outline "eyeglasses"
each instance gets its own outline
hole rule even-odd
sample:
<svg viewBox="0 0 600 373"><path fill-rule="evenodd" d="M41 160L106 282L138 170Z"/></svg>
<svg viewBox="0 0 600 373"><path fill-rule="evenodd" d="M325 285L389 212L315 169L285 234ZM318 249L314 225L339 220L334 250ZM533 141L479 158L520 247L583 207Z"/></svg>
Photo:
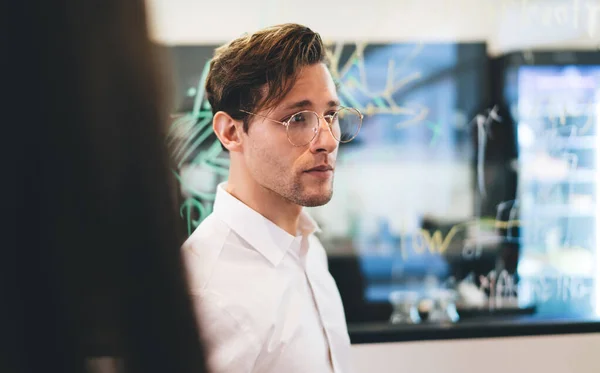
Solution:
<svg viewBox="0 0 600 373"><path fill-rule="evenodd" d="M331 114L320 116L315 112L311 111L302 111L292 115L286 121L279 121L257 114L242 110L240 111L253 116L258 116L285 126L289 142L295 146L305 146L314 140L317 136L321 128L320 123L320 119L324 119L328 125L330 132L336 140L342 143L346 143L352 141L358 134L362 125L363 115L358 109L344 107Z"/></svg>

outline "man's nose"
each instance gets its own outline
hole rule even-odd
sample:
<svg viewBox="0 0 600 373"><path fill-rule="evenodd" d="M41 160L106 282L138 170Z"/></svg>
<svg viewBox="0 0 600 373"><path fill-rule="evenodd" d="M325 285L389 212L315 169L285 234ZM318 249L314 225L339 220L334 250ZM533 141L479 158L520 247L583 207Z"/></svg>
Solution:
<svg viewBox="0 0 600 373"><path fill-rule="evenodd" d="M330 153L336 150L338 146L338 141L334 138L332 133L330 130L330 126L328 122L324 118L320 118L319 121L320 126L319 131L315 139L311 143L311 151L316 153L317 152L325 152Z"/></svg>

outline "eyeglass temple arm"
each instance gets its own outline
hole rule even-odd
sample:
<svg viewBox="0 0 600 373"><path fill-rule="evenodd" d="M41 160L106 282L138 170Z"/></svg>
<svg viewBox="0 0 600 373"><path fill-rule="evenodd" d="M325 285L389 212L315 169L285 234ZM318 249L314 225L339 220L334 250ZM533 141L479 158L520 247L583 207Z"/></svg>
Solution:
<svg viewBox="0 0 600 373"><path fill-rule="evenodd" d="M288 124L284 122L278 121L274 119L258 114L253 113L240 109L239 111L253 116L257 116L271 121L285 126L287 127Z"/></svg>

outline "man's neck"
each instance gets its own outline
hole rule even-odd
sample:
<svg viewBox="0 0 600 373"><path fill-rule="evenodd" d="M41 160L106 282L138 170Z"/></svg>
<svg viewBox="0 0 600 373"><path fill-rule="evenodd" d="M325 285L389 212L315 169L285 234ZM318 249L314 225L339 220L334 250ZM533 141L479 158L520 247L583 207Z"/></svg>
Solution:
<svg viewBox="0 0 600 373"><path fill-rule="evenodd" d="M242 183L230 174L230 177L226 185L226 191L233 196L293 236L297 234L300 215L303 207L293 203L285 199L280 195L254 182L248 183L246 182Z"/></svg>

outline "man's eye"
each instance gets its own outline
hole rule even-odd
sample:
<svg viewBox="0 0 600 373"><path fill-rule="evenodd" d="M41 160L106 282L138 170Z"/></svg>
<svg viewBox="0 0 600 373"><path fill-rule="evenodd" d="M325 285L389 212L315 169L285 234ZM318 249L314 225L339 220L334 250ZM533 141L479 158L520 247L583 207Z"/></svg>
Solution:
<svg viewBox="0 0 600 373"><path fill-rule="evenodd" d="M294 115L290 118L290 122L303 122L306 120L306 116L305 113L299 113Z"/></svg>

